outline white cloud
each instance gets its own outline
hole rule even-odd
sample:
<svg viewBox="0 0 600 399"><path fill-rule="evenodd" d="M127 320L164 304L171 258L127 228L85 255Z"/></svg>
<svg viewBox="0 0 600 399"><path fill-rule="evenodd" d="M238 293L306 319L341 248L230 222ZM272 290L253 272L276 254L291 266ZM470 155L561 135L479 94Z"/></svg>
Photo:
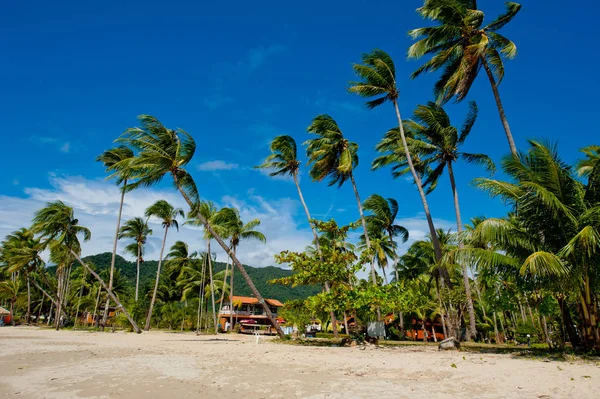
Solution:
<svg viewBox="0 0 600 399"><path fill-rule="evenodd" d="M60 147L60 151L64 153L69 153L70 151L71 146L69 142L66 142Z"/></svg>
<svg viewBox="0 0 600 399"><path fill-rule="evenodd" d="M200 171L217 171L237 169L239 165L235 163L231 163L221 160L214 160L208 161L200 164L196 167Z"/></svg>
<svg viewBox="0 0 600 399"><path fill-rule="evenodd" d="M80 224L89 228L92 232L92 239L82 245L83 254L88 255L111 251L114 238L120 195L120 191L113 183L103 180L91 180L81 177L60 177L50 176L50 189L30 188L25 190L26 198L0 196L0 239L19 228L30 225L34 212L44 206L46 202L60 200L73 207ZM246 221L256 218L261 219L261 225L257 228L267 236L267 244L256 242L243 242L238 249L239 259L245 264L260 267L275 264L273 255L287 249L301 252L311 239L311 233L308 225L298 226L294 219L299 206L297 201L287 198L268 200L262 197L250 194L240 199L233 197L225 197L216 201L219 206L235 206L239 208L242 219ZM159 199L164 199L176 206L187 210L187 206L177 191L165 189L142 189L126 194L123 211L123 220L143 215L146 208ZM195 250L205 250L205 245L201 228L180 224L180 231L170 230L166 245L167 250L176 240L184 240ZM158 259L163 231L159 221L149 220L154 233L147 242L147 259ZM219 261L225 261L226 257L224 251L214 242L211 250L217 253ZM122 251L126 243L120 241L118 253L131 260Z"/></svg>

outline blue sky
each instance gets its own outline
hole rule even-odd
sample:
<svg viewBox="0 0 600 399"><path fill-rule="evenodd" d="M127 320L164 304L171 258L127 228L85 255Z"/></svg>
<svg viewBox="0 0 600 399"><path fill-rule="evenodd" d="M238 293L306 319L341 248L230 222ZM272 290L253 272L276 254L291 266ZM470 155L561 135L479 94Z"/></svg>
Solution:
<svg viewBox="0 0 600 399"><path fill-rule="evenodd" d="M278 134L291 134L300 143L309 138L305 130L314 116L327 112L335 118L348 138L359 143L360 164L355 175L363 199L374 192L400 200L400 218L418 235L424 232L420 200L412 185L404 179L394 181L387 170L370 172L370 162L375 157L374 146L396 119L390 107L368 111L360 98L346 93L347 82L353 79L351 64L360 60L360 53L379 47L394 56L401 93L400 106L404 117L409 117L416 106L430 100L436 74L409 80L409 75L421 62L404 59L411 41L406 31L429 24L414 13L421 1L406 0L401 2L361 1L304 2L293 5L277 2L223 2L215 3L170 1L8 2L0 18L0 53L2 129L0 144L5 149L0 160L4 172L0 177L0 231L2 235L28 223L34 208L47 200L62 199L73 205L102 240L83 248L89 252L107 251L114 211L111 183L104 181L104 170L94 159L126 128L137 124L136 116L144 112L156 116L167 126L183 128L195 137L198 151L190 167L204 197L225 205L240 205L246 217L262 217L270 246L267 252L248 244L246 263L270 264L271 254L288 246L299 249L310 235L291 182L274 180L250 168L268 154L268 141ZM506 77L499 88L518 148L526 149L526 139L540 137L558 141L562 155L568 161L576 160L578 148L597 142L596 128L589 123L597 105L595 18L599 6L587 0L572 8L557 0L523 2L523 11L502 32L516 43L520 54L506 65ZM509 151L488 82L483 74L473 86L469 99L477 101L481 113L464 151L488 153L496 162ZM338 190L323 183L311 183L305 168L300 181L314 217L334 217L343 223L357 219L356 204L349 186ZM484 173L475 166L457 166L460 198L464 220L477 215L500 216L504 211L502 205L468 185L471 179ZM445 227L452 226L454 216L449 187L445 180L429 198L434 217ZM180 201L167 183L131 197L127 216L139 215L150 198L165 196ZM466 103L448 105L447 109L456 124L461 124L468 107ZM503 9L502 1L481 1L480 6L491 20ZM189 232L171 239L197 236Z"/></svg>

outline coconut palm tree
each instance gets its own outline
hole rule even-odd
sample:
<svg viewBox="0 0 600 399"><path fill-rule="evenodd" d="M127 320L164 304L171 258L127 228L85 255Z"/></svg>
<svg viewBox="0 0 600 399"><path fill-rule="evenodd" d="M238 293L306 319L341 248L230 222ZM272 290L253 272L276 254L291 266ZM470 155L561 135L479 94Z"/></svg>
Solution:
<svg viewBox="0 0 600 399"><path fill-rule="evenodd" d="M156 300L156 296L160 279L161 268L166 241L169 228L174 227L178 230L179 224L178 226L177 217L184 217L184 211L180 208L176 208L165 200L159 200L145 210L145 216L148 218L154 217L159 219L165 231L160 252L154 289L146 321L144 330L149 332L154 305Z"/></svg>
<svg viewBox="0 0 600 399"><path fill-rule="evenodd" d="M33 231L23 228L7 236L0 246L0 261L6 265L8 273L23 273L27 284L27 306L26 321L29 325L31 314L31 281L36 285L38 284L29 276L44 267L44 262L41 256L44 246L40 239L35 237Z"/></svg>
<svg viewBox="0 0 600 399"><path fill-rule="evenodd" d="M494 162L485 154L469 153L459 151L471 132L478 115L478 110L475 102L471 102L469 112L460 131L452 125L449 117L441 106L429 101L426 105L419 105L415 111L413 119L406 122L406 127L413 139L409 146L414 146L413 153L418 153L423 162L430 171L423 183L425 187L430 186L430 191L434 188L442 174L447 169L453 196L459 242L459 247L463 248L462 235L463 226L453 164L459 159L484 166L489 173L495 170ZM474 337L476 333L476 321L468 275L466 265L462 262L463 276L469 314L470 337Z"/></svg>
<svg viewBox="0 0 600 399"><path fill-rule="evenodd" d="M267 157L261 165L255 166L258 169L266 169L271 171L269 176L292 176L297 189L300 200L302 204L310 226L312 231L317 252L322 261L323 259L319 243L319 239L317 231L312 221L311 216L300 187L298 178L300 162L297 157L297 146L293 137L286 135L282 135L274 138L270 145L271 154ZM333 334L336 339L338 335L337 321L333 310L330 314L332 321ZM325 281L324 286L326 292L330 292L329 282Z"/></svg>
<svg viewBox="0 0 600 399"><path fill-rule="evenodd" d="M431 59L414 72L411 77L415 78L424 72L433 72L443 68L442 75L434 87L434 93L439 103L444 103L454 97L458 102L466 98L481 68L485 70L492 88L502 124L513 156L517 156L517 149L502 104L498 88L504 76L503 58L512 59L517 55L517 45L497 32L511 21L521 9L521 5L513 2L506 2L507 11L484 27L484 13L477 9L476 0L425 0L424 5L416 10L421 16L434 22L435 26L415 29L410 31L408 35L419 40L408 49L408 58L420 58L425 55L432 55Z"/></svg>
<svg viewBox="0 0 600 399"><path fill-rule="evenodd" d="M530 150L519 157L504 157L503 170L512 180L508 182L489 179L476 179L475 184L511 206L515 212L503 219L492 218L482 221L469 234L469 239L479 243L490 243L476 248L467 247L460 251L458 259L471 261L483 267L518 275L537 290L545 289L552 292L559 304L566 329L574 346L582 345L589 348L600 348L600 332L598 328L598 300L590 287L597 286L600 276L598 268L590 265L597 264L600 254L600 202L597 198L590 200L588 193L599 181L585 184L575 178L573 169L560 159L556 147L536 141L530 141ZM570 312L568 298L573 298L575 312L580 318L581 334L577 334Z"/></svg>
<svg viewBox="0 0 600 399"><path fill-rule="evenodd" d="M40 235L46 246L51 252L51 258L58 264L57 271L58 287L55 326L58 331L60 324L60 320L61 310L65 303L65 297L69 280L70 271L73 261L72 253L80 253L81 249L80 243L78 235L83 235L84 241L88 241L91 237L91 232L86 228L79 225L72 208L60 201L56 201L51 203L36 212L33 219L32 232Z"/></svg>
<svg viewBox="0 0 600 399"><path fill-rule="evenodd" d="M349 91L366 98L376 98L366 103L369 108L374 108L387 102L391 102L394 108L396 113L401 141L404 148L405 158L420 195L426 217L436 256L438 260L442 258L442 252L433 221L420 176L415 166L408 144L398 104L399 90L396 85L395 68L392 58L388 54L381 50L376 49L367 54L363 54L362 58L363 64L355 64L353 68L360 81L355 82L351 82Z"/></svg>
<svg viewBox="0 0 600 399"><path fill-rule="evenodd" d="M407 229L402 226L395 224L395 222L399 209L398 203L395 199L391 198L386 199L379 195L373 194L364 201L363 205L364 209L373 213L366 217L368 225L372 225L374 230L384 231L387 236L392 247L397 248L393 237L399 237L402 243L406 242L409 237L409 233ZM398 259L397 253L395 250L392 257L394 261L393 268L395 272ZM398 281L398 276L396 271L396 280ZM387 275L384 274L387 283Z"/></svg>
<svg viewBox="0 0 600 399"><path fill-rule="evenodd" d="M135 300L137 303L139 295L139 286L140 266L143 261L144 247L148 236L152 234L152 229L149 228L147 221L140 217L136 217L129 220L120 228L118 237L119 239L128 238L135 241L125 247L126 252L137 258L136 259L136 277Z"/></svg>
<svg viewBox="0 0 600 399"><path fill-rule="evenodd" d="M102 162L108 172L111 173L108 178L115 178L117 186L121 186L121 195L113 246L110 269L109 288L112 288L115 263L117 248L118 238L126 189L128 179L131 175L131 170L130 165L134 156L133 151L125 146L121 146L104 151L95 161ZM106 323L108 315L110 300L108 296L101 325L103 330Z"/></svg>
<svg viewBox="0 0 600 399"><path fill-rule="evenodd" d="M127 144L140 152L132 164L135 171L136 183L128 186L132 189L141 186L151 186L161 181L165 175L170 175L191 210L199 200L197 187L192 177L184 167L191 161L195 151L195 141L188 133L180 129L174 130L164 127L159 120L149 115L140 115L141 127L130 128L116 141ZM275 319L269 307L240 262L220 235L215 232L208 222L201 214L197 217L217 242L230 257L242 275L254 295L262 305L266 315L281 337L285 336L283 331Z"/></svg>
<svg viewBox="0 0 600 399"><path fill-rule="evenodd" d="M260 225L260 219L253 219L246 223L242 221L239 211L235 208L223 208L215 217L219 224L221 224L230 238L230 243L234 256L236 255L238 247L242 241L256 240L262 243L266 243L266 238L262 232L256 230L254 229ZM234 284L234 270L232 267L230 278L230 293L229 297L230 309L230 321L231 327L233 330L233 306Z"/></svg>
<svg viewBox="0 0 600 399"><path fill-rule="evenodd" d="M191 210L187 218L193 218L186 223L197 225L202 223L195 218L196 214L200 214L216 231L222 230L220 226L216 223L216 219L218 212L216 205L211 201L201 201L198 206L197 206ZM218 327L216 310L215 297L214 281L211 250L211 241L213 238L212 234L205 228L204 234L204 238L206 241L206 260L208 264L209 274L209 279L211 298L213 319L213 323L215 331L215 334L218 334ZM220 234L225 232L220 231ZM221 234L221 236L225 235L227 234Z"/></svg>
<svg viewBox="0 0 600 399"><path fill-rule="evenodd" d="M337 184L340 188L346 181L350 180L354 191L365 238L366 247L370 252L371 248L370 239L360 197L353 174L353 170L358 164L358 145L345 138L336 121L330 115L320 115L314 118L307 131L319 137L304 142L307 146L308 164L311 168L310 175L313 181L321 181L328 177L330 186ZM374 260L371 264L371 278L374 285L377 281Z"/></svg>

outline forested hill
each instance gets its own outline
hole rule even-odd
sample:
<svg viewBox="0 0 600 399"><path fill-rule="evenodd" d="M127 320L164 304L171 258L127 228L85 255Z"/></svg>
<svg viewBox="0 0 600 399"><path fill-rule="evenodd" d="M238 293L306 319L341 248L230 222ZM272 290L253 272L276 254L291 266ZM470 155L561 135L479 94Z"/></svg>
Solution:
<svg viewBox="0 0 600 399"><path fill-rule="evenodd" d="M272 298L277 299L283 302L294 299L303 299L319 292L320 288L316 286L297 287L293 288L276 284L269 284L268 281L273 279L292 275L291 271L272 266L261 268L257 268L245 265L246 270L259 291L266 298ZM146 261L141 264L140 271L140 286L144 292L152 287L156 276L158 261ZM129 262L117 254L115 265L116 269L120 271L121 276L126 280L131 287L132 291L135 286L136 262ZM99 271L102 275L106 275L110 266L111 258L111 253L104 253L85 257L84 261L91 263L95 266L95 270ZM250 289L238 271L234 276L235 295L251 296ZM225 263L215 262L214 267L215 273L225 269Z"/></svg>

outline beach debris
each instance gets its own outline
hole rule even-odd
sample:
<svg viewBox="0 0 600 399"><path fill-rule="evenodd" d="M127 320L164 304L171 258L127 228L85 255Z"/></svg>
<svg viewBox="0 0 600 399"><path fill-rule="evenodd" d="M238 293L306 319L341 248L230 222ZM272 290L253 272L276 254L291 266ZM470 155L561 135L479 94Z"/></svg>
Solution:
<svg viewBox="0 0 600 399"><path fill-rule="evenodd" d="M455 337L451 337L449 338L444 340L440 342L438 346L438 350L456 350L460 349L460 343Z"/></svg>

